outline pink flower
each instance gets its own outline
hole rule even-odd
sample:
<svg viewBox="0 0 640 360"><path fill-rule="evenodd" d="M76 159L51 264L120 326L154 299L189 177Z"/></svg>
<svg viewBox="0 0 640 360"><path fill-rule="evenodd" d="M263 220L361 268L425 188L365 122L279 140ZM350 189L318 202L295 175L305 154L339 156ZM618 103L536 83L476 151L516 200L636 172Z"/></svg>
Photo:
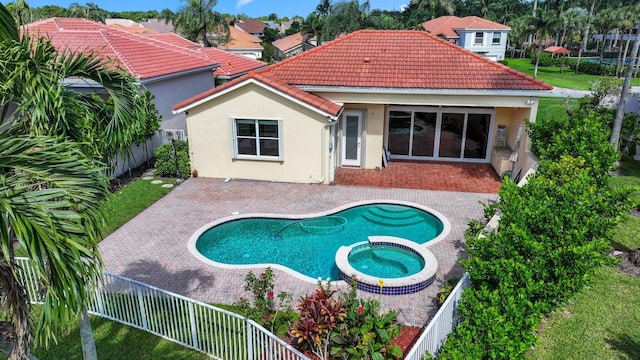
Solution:
<svg viewBox="0 0 640 360"><path fill-rule="evenodd" d="M274 292L273 291L269 291L271 292L268 292L267 296L271 298L274 296Z"/></svg>
<svg viewBox="0 0 640 360"><path fill-rule="evenodd" d="M245 299L242 297L240 297L240 301L243 301Z"/></svg>
<svg viewBox="0 0 640 360"><path fill-rule="evenodd" d="M359 305L358 308L357 307L359 313L363 313L364 311L364 310L363 306Z"/></svg>

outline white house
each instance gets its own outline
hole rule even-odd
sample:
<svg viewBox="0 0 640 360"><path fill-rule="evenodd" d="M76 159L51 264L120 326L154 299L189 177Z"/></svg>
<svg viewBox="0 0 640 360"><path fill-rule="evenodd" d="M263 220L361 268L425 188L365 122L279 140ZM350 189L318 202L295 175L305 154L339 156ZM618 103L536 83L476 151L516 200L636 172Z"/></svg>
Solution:
<svg viewBox="0 0 640 360"><path fill-rule="evenodd" d="M495 61L504 59L506 49L508 32L512 29L510 27L502 24L493 22L476 16L468 16L463 18L459 18L455 16L444 16L426 22L422 24L423 28L432 34L453 42L462 47Z"/></svg>

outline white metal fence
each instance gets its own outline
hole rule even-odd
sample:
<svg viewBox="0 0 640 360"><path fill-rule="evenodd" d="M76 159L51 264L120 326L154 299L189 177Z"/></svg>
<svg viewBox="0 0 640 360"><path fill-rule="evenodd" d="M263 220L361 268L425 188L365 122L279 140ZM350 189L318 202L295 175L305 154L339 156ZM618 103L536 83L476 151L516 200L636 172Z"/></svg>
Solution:
<svg viewBox="0 0 640 360"><path fill-rule="evenodd" d="M217 359L280 360L309 360L306 356L253 321L240 315L157 288L137 281L108 273L104 273L103 281L96 289L88 307L90 313L138 328L193 349L197 350ZM19 258L15 260L21 269L19 275L32 302L37 303L41 300L37 278L27 258Z"/></svg>
<svg viewBox="0 0 640 360"><path fill-rule="evenodd" d="M449 335L457 324L457 312L458 306L463 290L471 286L470 275L466 272L453 290L414 345L412 349L406 354L405 359L410 360L419 360L424 358L427 351L434 357L440 348L444 343Z"/></svg>

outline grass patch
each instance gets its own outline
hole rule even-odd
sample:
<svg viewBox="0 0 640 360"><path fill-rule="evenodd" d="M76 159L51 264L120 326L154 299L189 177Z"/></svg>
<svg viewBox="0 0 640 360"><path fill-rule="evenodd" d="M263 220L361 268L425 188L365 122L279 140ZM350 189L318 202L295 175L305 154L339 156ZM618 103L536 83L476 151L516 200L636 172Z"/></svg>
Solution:
<svg viewBox="0 0 640 360"><path fill-rule="evenodd" d="M575 74L573 70L566 68L564 68L562 73L560 73L560 67L555 66L549 67L545 67L539 66L538 71L538 79L548 84L558 87L579 90L589 90L593 82L601 78L607 78L603 76L590 75L581 73ZM516 70L524 73L530 76L533 76L534 70L534 64L532 64L530 59L507 59L508 66ZM640 85L640 79L634 78L632 81L632 86L636 86Z"/></svg>
<svg viewBox="0 0 640 360"><path fill-rule="evenodd" d="M577 103L578 99L571 99L555 97L539 97L539 103L537 117L537 121L543 121L549 119L562 119L569 120L569 116L566 110L568 106L574 107Z"/></svg>
<svg viewBox="0 0 640 360"><path fill-rule="evenodd" d="M172 190L171 188L164 188L159 184L151 184L151 181L138 179L113 194L106 204L104 213L105 219L105 226L104 233L105 237L117 229ZM175 180L171 180L163 179L165 183L175 184Z"/></svg>
<svg viewBox="0 0 640 360"><path fill-rule="evenodd" d="M190 359L199 360L210 359L206 355L161 338L150 333L108 320L92 316L91 321L95 339L98 358L103 359ZM58 344L52 345L49 349L37 348L33 350L33 354L41 360L76 359L83 360L79 329L77 323L66 324L63 334L59 335Z"/></svg>
<svg viewBox="0 0 640 360"><path fill-rule="evenodd" d="M612 241L613 248L624 251L634 250L640 248L640 217L631 216L615 228L614 233L614 238Z"/></svg>
<svg viewBox="0 0 640 360"><path fill-rule="evenodd" d="M545 320L538 334L539 342L529 355L533 359L547 360L556 359L640 359L640 296L640 279L620 272L613 268L605 267L598 272L592 285L580 291L566 308L553 313Z"/></svg>

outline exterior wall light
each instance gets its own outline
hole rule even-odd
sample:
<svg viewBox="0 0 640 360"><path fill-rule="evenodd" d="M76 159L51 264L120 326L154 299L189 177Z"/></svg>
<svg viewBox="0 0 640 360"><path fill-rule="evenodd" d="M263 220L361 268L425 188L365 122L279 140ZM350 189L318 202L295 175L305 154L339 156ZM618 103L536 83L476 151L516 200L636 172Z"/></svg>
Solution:
<svg viewBox="0 0 640 360"><path fill-rule="evenodd" d="M526 100L526 104L529 105L533 105L535 102L535 100L531 98L529 98Z"/></svg>

